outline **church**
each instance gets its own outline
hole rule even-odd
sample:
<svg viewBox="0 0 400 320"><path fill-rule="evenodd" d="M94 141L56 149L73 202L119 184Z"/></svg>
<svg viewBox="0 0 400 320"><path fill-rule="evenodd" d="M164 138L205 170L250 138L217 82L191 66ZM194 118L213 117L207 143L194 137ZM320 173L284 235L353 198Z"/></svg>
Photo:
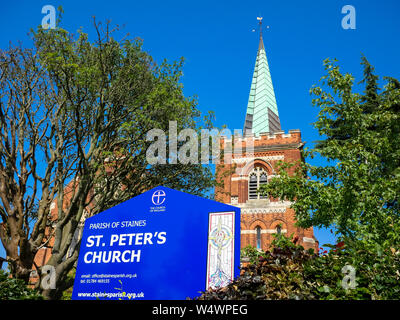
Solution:
<svg viewBox="0 0 400 320"><path fill-rule="evenodd" d="M243 133L243 137L238 140L244 145L250 142L252 147L251 157L246 151L232 152L230 164L217 165L216 170L217 175L224 181L224 187L216 188L215 199L221 202L239 207L241 211L241 247L253 246L260 250L264 251L268 249L273 239L273 234L283 234L287 236L293 235L305 249L313 248L318 250L318 243L313 232L313 228L303 229L295 226L296 219L294 210L290 208L291 203L259 194L257 190L276 175L277 161L291 162L304 160L301 153L304 143L301 138L301 133L299 129L289 130L287 134L282 129L262 35L262 18L258 18L260 27L260 37L257 55L246 112ZM225 151L233 148L224 148L224 144L232 143L231 139L226 138L220 142ZM226 170L230 174L223 174Z"/></svg>
<svg viewBox="0 0 400 320"><path fill-rule="evenodd" d="M268 249L273 239L273 234L279 233L288 236L298 237L298 243L306 249L313 248L318 250L318 243L313 232L313 228L303 229L295 226L296 219L294 210L290 208L291 203L258 194L258 189L276 175L277 161L283 161L288 162L303 161L301 150L304 145L301 138L300 130L289 130L287 134L281 130L281 124L261 30L261 17L260 22L260 37L257 55L246 112L242 114L245 118L242 141L244 145L250 138L253 152L250 158L248 152L231 152L231 164L217 164L216 169L216 174L221 177L227 165L232 173L223 177L224 187L215 189L215 200L227 204L239 207L241 211L241 248L252 246L264 251ZM35 266L42 266L46 264L51 255L51 249L55 237L51 237L48 244L44 244L35 257ZM68 254L72 254L75 245L80 237L85 219L90 215L91 205L89 205L83 216ZM68 206L74 186L73 181L65 187L65 197L64 205ZM57 205L54 201L50 209L52 217L56 217ZM37 275L35 271L30 278L34 283L37 279ZM221 144L233 142L226 139ZM223 148L224 152L230 149Z"/></svg>

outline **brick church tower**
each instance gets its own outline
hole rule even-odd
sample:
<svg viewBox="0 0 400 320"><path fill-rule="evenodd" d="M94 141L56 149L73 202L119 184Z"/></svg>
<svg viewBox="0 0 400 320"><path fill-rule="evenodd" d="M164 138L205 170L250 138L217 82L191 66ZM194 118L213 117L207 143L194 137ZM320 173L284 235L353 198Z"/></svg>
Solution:
<svg viewBox="0 0 400 320"><path fill-rule="evenodd" d="M224 189L217 188L215 197L217 201L233 205L241 208L241 247L252 246L264 251L270 246L274 233L281 233L289 236L293 234L299 238L298 242L306 249L311 248L318 249L318 242L314 236L312 228L306 229L295 227L295 214L289 203L258 194L256 190L276 175L277 162L282 161L286 162L303 161L301 154L302 142L300 130L290 130L286 133L282 131L273 87L262 36L261 27L262 18L258 18L260 26L260 36L258 52L251 86L244 126L243 137L235 138L235 142L242 145L241 150L245 150L245 145L252 144L253 151L250 156L247 152L234 150L230 155L231 164L217 165L216 172L224 180ZM221 142L222 148L226 144L232 144L232 139L225 138ZM223 172L234 172L224 176Z"/></svg>

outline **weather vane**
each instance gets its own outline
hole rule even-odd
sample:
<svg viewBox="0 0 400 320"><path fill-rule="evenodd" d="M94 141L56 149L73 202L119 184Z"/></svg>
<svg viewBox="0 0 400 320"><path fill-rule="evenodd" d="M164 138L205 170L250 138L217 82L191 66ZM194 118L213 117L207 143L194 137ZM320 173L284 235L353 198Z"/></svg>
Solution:
<svg viewBox="0 0 400 320"><path fill-rule="evenodd" d="M260 37L262 37L262 23L263 17L257 17L257 19L259 22L258 21L260 33ZM255 32L256 30L257 29L253 29L252 32ZM269 26L266 26L266 29L269 29Z"/></svg>

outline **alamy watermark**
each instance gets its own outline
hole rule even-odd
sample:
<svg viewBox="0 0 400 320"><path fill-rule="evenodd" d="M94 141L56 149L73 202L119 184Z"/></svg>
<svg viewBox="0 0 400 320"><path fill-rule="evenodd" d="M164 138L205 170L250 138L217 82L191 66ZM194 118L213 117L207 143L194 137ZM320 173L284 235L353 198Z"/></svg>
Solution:
<svg viewBox="0 0 400 320"><path fill-rule="evenodd" d="M357 285L356 280L356 270L353 266L349 265L346 265L342 268L341 272L345 275L342 280L341 284L343 289L347 290L351 289L355 289Z"/></svg>
<svg viewBox="0 0 400 320"><path fill-rule="evenodd" d="M40 278L41 280L40 284L42 288L46 290L51 289L56 289L56 270L54 266L50 265L45 265L40 269L41 274Z"/></svg>
<svg viewBox="0 0 400 320"><path fill-rule="evenodd" d="M346 15L342 18L341 23L342 28L346 30L349 29L356 29L356 11L354 6L350 5L346 5L342 7L341 13Z"/></svg>
<svg viewBox="0 0 400 320"><path fill-rule="evenodd" d="M242 130L238 129L234 129L233 135L231 130L227 129L219 130L215 128L209 129L201 129L200 133L191 128L187 128L177 131L177 121L170 121L167 133L160 129L154 128L147 132L146 139L148 142L152 142L146 151L146 159L149 165L162 164L217 164L223 163L226 164L233 164L235 155L251 159L254 155L254 139L252 135L243 137ZM242 169L237 168L237 174L241 174ZM249 169L246 162L246 166L240 168L246 167L246 171Z"/></svg>
<svg viewBox="0 0 400 320"><path fill-rule="evenodd" d="M44 5L42 8L41 13L46 15L42 18L41 24L42 28L46 30L49 29L55 29L56 27L56 10L54 6L50 5Z"/></svg>

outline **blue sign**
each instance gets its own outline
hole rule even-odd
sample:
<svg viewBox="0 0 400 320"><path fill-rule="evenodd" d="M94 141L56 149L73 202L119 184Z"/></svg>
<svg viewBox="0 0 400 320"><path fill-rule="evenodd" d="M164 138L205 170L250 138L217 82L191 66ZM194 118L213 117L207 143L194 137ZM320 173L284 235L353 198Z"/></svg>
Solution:
<svg viewBox="0 0 400 320"><path fill-rule="evenodd" d="M240 253L240 209L235 207L164 187L158 187L87 219L84 226L72 298L77 299L139 299L152 300L183 299L199 296L199 292L226 285L239 275Z"/></svg>

